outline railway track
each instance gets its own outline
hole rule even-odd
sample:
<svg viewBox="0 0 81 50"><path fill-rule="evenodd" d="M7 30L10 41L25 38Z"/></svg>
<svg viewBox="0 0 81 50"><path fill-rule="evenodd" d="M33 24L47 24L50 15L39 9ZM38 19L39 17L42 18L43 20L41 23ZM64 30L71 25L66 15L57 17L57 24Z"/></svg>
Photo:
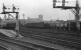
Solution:
<svg viewBox="0 0 81 50"><path fill-rule="evenodd" d="M64 34L60 34L54 33L56 34L52 33L53 34L49 33L38 33L31 31L24 31L24 28L23 30L19 31L23 33L23 35L29 37L42 40L47 41L53 43L60 44L58 45L66 46L74 48L81 48L80 45L81 47L81 41L80 37L76 37L68 35L67 36Z"/></svg>
<svg viewBox="0 0 81 50"><path fill-rule="evenodd" d="M43 46L37 45L31 43L25 42L18 40L11 39L7 38L0 38L0 46L4 46L2 47L5 48L9 50L9 49L12 50L56 50L56 49Z"/></svg>
<svg viewBox="0 0 81 50"><path fill-rule="evenodd" d="M20 44L14 43L16 42L11 42L6 39L7 40L3 39L0 39L0 46L1 46L6 49L9 50L35 50L37 49L31 48Z"/></svg>
<svg viewBox="0 0 81 50"><path fill-rule="evenodd" d="M30 30L30 31L27 31L23 29L22 31L19 32L23 33L23 35L27 36L27 37L33 38L38 40L42 40L40 41L41 42L41 41L46 41L54 44L55 43L55 44L58 44L63 46L71 47L71 48L79 48L80 49L81 43L80 43L80 39L78 39L78 40L74 38L70 38L67 36L65 37L65 35L64 36L62 35L61 34L59 35L59 34L58 35L55 33L55 34L50 34L50 33L41 33L39 32L39 33L38 32L34 32ZM51 49L51 50L54 50L54 48L51 48L46 46L38 45L37 44L34 44L29 42L22 41L22 38L21 41L20 40L14 40L14 39L11 39L6 37L5 39L4 37L0 38L0 41L3 41L1 43L4 46L7 46L8 44L6 44L7 43L11 44L9 45L8 48L10 47L10 48L14 48L14 44L15 46L19 46L17 48L19 48L20 47L20 48L26 48L26 49L29 48L28 50L31 50L31 49L34 50L35 49L35 50L38 50L42 48L43 50L47 50L48 49L50 50ZM6 45L3 44L5 43ZM66 37L68 37L67 39ZM13 45L13 47L11 47ZM77 42L77 41L79 41ZM5 42L3 43L3 42ZM61 36L60 35L61 35ZM63 37L62 37L63 36ZM65 39L64 38L65 38ZM77 41L76 41L77 40ZM11 45L11 46L10 45ZM22 46L22 47L21 47ZM16 50L16 49L15 50Z"/></svg>

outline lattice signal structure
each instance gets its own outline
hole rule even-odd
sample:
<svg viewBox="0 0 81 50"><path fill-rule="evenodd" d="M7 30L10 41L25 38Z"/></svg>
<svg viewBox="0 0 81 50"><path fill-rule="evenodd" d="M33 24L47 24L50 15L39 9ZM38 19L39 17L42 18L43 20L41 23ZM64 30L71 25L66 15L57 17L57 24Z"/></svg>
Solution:
<svg viewBox="0 0 81 50"><path fill-rule="evenodd" d="M64 10L71 9L72 12L75 16L75 20L77 21L81 20L80 19L79 13L80 9L79 5L78 0L53 0L53 8L60 8Z"/></svg>

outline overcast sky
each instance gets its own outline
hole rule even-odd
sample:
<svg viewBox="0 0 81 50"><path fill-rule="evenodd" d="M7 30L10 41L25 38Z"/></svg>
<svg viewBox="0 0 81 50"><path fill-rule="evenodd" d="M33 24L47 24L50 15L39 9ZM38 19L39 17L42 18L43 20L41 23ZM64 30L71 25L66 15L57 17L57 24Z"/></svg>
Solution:
<svg viewBox="0 0 81 50"><path fill-rule="evenodd" d="M24 13L25 13L25 15L26 17L24 18L31 17L31 18L38 17L39 14L43 14L44 16L44 20L47 20L54 19L52 20L61 19L65 20L70 19L74 19L74 16L70 10L62 10L58 8L59 9L53 8L53 0L0 0L0 8L1 6L0 11L2 7L2 3L4 2L6 6L10 7L13 3L18 7L21 9L19 10L21 14ZM68 0L71 1L73 0ZM79 1L81 2L80 0ZM74 4L73 3L73 5L74 5ZM80 3L80 5L81 5L81 4ZM21 17L22 19L22 16Z"/></svg>

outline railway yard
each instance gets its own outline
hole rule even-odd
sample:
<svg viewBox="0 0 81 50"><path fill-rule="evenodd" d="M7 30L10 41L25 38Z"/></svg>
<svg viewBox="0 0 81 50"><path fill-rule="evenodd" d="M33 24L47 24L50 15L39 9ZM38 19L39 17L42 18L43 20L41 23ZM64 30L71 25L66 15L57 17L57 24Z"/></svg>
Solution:
<svg viewBox="0 0 81 50"><path fill-rule="evenodd" d="M81 39L80 41L80 36L76 37L78 36L73 35L71 35L75 33L70 33L64 32L60 33L62 32L58 33L57 32L55 33L45 32L43 29L42 32L38 30L38 32L35 31L35 30L31 31L29 31L30 30L32 29L30 29L29 28L28 31L23 31L22 31L24 34L24 36L34 38L39 40L39 38L42 42L42 40L48 42L52 43L53 44L59 44L59 45L73 48L79 48L80 50L81 42L80 44ZM24 32L30 33L26 35L27 34ZM23 30L24 30L24 29L23 28ZM43 33L43 31L44 31L44 32ZM22 35L23 35L23 34L22 33Z"/></svg>
<svg viewBox="0 0 81 50"><path fill-rule="evenodd" d="M81 50L81 26L80 15L79 10L80 12L80 8L77 0L76 1L76 6L74 7L65 6L66 2L66 0L62 0L62 1L59 0L58 2L62 2L62 6L57 6L56 2L57 3L57 1L55 0L53 0L53 8L60 8L64 10L68 9L73 11L71 12L74 14L75 18L74 20L69 20L63 21L65 20L61 20L51 21L53 20L48 21L44 21L43 19L43 15L39 15L39 18L35 18L37 19L33 18L23 19L18 18L20 17L20 12L19 10L18 12L19 8L17 8L13 5L15 4L12 4L12 8L7 8L4 4L3 2L3 6L2 11L0 14L2 14L4 17L4 19L0 19L0 50ZM25 15L23 13L23 18L24 18ZM12 11L7 11L7 10L11 10ZM28 21L29 19L29 23L27 23ZM69 2L68 0L67 4ZM34 22L32 21L35 20Z"/></svg>
<svg viewBox="0 0 81 50"><path fill-rule="evenodd" d="M62 38L57 38L61 36L57 36L57 37L56 36L52 37L52 35L51 36L50 35L49 36L48 35L44 36L44 34L37 35L32 33L31 35L29 32L26 32L22 34L26 35L26 36L23 37L22 38L15 39L15 38L9 38L10 37L0 36L0 46L3 46L3 48L6 48L7 50L11 49L11 50L77 50L79 48L80 49L80 43L77 42L72 42L73 41L66 40ZM27 33L29 33L28 35ZM23 32L23 31L22 31ZM31 32L31 31L30 32ZM36 33L36 32L35 32ZM27 34L27 35L26 35Z"/></svg>
<svg viewBox="0 0 81 50"><path fill-rule="evenodd" d="M0 36L0 46L8 50L39 50L39 49L45 49L46 50L49 49L49 50L51 49L53 50L52 48L42 47L43 46L36 45L28 42L21 41L20 39L12 39L12 38L9 38L4 36L4 37L3 36ZM34 46L37 46L37 47ZM39 47L38 46L39 46ZM38 47L38 48L37 47ZM47 49L46 49L47 48Z"/></svg>

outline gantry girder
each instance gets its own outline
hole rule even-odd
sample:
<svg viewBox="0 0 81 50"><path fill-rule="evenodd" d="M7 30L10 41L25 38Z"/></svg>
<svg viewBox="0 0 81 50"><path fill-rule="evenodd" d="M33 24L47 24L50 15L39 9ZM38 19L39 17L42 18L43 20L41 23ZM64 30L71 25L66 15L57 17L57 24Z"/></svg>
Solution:
<svg viewBox="0 0 81 50"><path fill-rule="evenodd" d="M80 7L78 1L79 0L76 0L76 5L74 6L65 6L65 3L69 3L65 1L67 0L62 0L62 6L56 6L57 0L53 0L53 8L60 8L64 10L71 9L72 12L75 16L75 20L78 21L80 20L79 11L80 11ZM59 0L59 2L60 2L60 1Z"/></svg>

